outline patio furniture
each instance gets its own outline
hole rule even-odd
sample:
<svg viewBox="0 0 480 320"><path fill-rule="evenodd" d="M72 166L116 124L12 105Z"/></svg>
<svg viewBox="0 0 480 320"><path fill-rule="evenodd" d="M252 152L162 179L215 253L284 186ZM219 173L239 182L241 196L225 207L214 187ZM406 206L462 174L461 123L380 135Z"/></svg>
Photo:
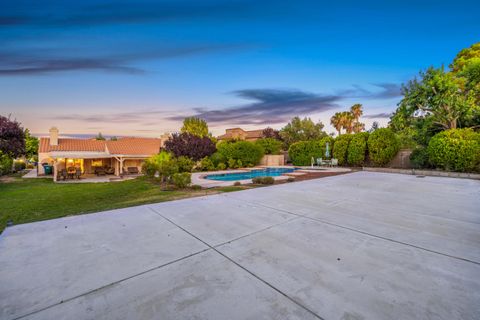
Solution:
<svg viewBox="0 0 480 320"><path fill-rule="evenodd" d="M115 169L112 167L105 167L105 173L108 174L113 174L115 173Z"/></svg>
<svg viewBox="0 0 480 320"><path fill-rule="evenodd" d="M63 169L59 170L59 171L57 175L57 180L63 179L65 181L67 178L67 171L66 169Z"/></svg>
<svg viewBox="0 0 480 320"><path fill-rule="evenodd" d="M338 159L333 158L331 161L331 166L338 166Z"/></svg>
<svg viewBox="0 0 480 320"><path fill-rule="evenodd" d="M95 171L95 173L97 176L104 175L102 176L106 175L105 169L101 167L96 167L94 173Z"/></svg>
<svg viewBox="0 0 480 320"><path fill-rule="evenodd" d="M76 171L76 168L74 167L70 167L68 168L67 169L67 174L69 179L73 179L75 175Z"/></svg>
<svg viewBox="0 0 480 320"><path fill-rule="evenodd" d="M317 165L318 166L322 166L323 162L322 163L322 158L318 158L316 159Z"/></svg>
<svg viewBox="0 0 480 320"><path fill-rule="evenodd" d="M79 181L82 173L80 168L77 168L75 172L75 176Z"/></svg>
<svg viewBox="0 0 480 320"><path fill-rule="evenodd" d="M139 171L137 167L128 167L127 170L128 174L139 174Z"/></svg>

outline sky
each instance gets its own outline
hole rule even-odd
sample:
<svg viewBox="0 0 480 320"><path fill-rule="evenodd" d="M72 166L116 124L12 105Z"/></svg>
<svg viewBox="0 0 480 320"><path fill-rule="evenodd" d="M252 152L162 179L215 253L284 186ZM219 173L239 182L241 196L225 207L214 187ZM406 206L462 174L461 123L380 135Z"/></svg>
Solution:
<svg viewBox="0 0 480 320"><path fill-rule="evenodd" d="M364 105L364 121L368 129L374 120L385 126L401 97L400 86L429 66L448 66L458 51L480 41L480 1L348 1L253 1L249 0L155 1L134 0L106 1L48 1L0 0L0 114L16 119L32 132L39 135L45 134L52 125L58 127L61 134L97 134L124 136L159 136L163 133L178 131L185 116L197 116L206 120L215 136L229 127L252 129L270 127L279 129L295 116L307 116L324 123L327 132L334 132L329 119L336 112L346 110L356 102Z"/></svg>

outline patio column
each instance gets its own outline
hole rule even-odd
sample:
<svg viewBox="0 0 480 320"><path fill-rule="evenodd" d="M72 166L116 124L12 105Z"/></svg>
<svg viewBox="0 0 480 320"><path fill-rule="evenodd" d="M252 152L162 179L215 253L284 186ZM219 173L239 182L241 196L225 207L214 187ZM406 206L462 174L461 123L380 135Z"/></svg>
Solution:
<svg viewBox="0 0 480 320"><path fill-rule="evenodd" d="M53 181L56 182L57 182L57 171L58 173L57 165L58 161L57 163L57 159L54 159L53 166Z"/></svg>
<svg viewBox="0 0 480 320"><path fill-rule="evenodd" d="M122 158L120 158L120 175L124 174L123 173L123 165L124 159Z"/></svg>

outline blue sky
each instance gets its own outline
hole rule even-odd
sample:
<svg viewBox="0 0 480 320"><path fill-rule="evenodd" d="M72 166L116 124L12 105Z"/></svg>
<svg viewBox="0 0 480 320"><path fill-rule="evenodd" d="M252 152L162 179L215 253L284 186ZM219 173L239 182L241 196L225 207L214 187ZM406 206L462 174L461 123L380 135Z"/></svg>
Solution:
<svg viewBox="0 0 480 320"><path fill-rule="evenodd" d="M157 136L164 132L178 130L182 117L194 115L206 118L213 132L218 135L226 127L239 126L250 129L268 126L279 128L295 115L306 116L322 121L330 132L329 119L334 112L344 110L354 103L363 103L367 128L375 120L384 125L400 99L399 86L428 66L448 65L458 51L480 40L480 3L476 1L217 1L10 1L0 0L0 114L10 114L36 133L44 133L54 124L63 133L95 133L101 130L103 134Z"/></svg>

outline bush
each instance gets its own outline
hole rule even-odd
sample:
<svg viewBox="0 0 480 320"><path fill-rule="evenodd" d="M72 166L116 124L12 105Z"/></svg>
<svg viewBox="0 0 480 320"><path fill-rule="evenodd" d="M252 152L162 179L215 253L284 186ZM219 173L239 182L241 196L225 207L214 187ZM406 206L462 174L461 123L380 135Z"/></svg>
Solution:
<svg viewBox="0 0 480 320"><path fill-rule="evenodd" d="M26 163L23 161L14 161L14 168L15 172L24 171L22 170L26 169Z"/></svg>
<svg viewBox="0 0 480 320"><path fill-rule="evenodd" d="M369 134L368 132L361 132L353 135L348 145L347 154L347 161L349 165L356 166L360 166L364 163L367 151L367 142Z"/></svg>
<svg viewBox="0 0 480 320"><path fill-rule="evenodd" d="M240 181L236 181L236 183L235 181L233 185L236 186L240 186L241 184L241 182Z"/></svg>
<svg viewBox="0 0 480 320"><path fill-rule="evenodd" d="M176 163L179 172L192 172L195 162L191 159L187 157L183 156L181 156L176 159Z"/></svg>
<svg viewBox="0 0 480 320"><path fill-rule="evenodd" d="M237 163L237 161L233 159L229 159L228 162L228 167L232 169L238 168Z"/></svg>
<svg viewBox="0 0 480 320"><path fill-rule="evenodd" d="M391 129L387 128L380 128L371 133L368 139L368 143L369 157L373 164L377 166L383 166L388 164L393 158L397 153L399 149L399 142L397 137Z"/></svg>
<svg viewBox="0 0 480 320"><path fill-rule="evenodd" d="M142 172L148 176L152 177L158 172L160 178L162 182L164 182L175 173L179 172L178 171L178 167L175 160L172 157L170 153L163 151L158 154L146 159L142 165Z"/></svg>
<svg viewBox="0 0 480 320"><path fill-rule="evenodd" d="M302 166L306 166L311 165L311 160L313 156L315 163L317 158L321 158L325 157L326 145L327 141L331 147L333 144L333 138L329 137L326 137L320 140L304 141L297 142L292 144L289 149L288 152L290 159L294 165Z"/></svg>
<svg viewBox="0 0 480 320"><path fill-rule="evenodd" d="M464 172L467 171L480 171L480 133L476 133L471 129L450 129L439 133L432 137L428 145L427 151L430 163L435 166L447 170L451 170Z"/></svg>
<svg viewBox="0 0 480 320"><path fill-rule="evenodd" d="M208 137L200 137L186 132L179 134L173 134L165 143L164 147L166 151L170 152L177 157L185 156L194 160L197 161L205 157L212 155L216 150L214 142Z"/></svg>
<svg viewBox="0 0 480 320"><path fill-rule="evenodd" d="M181 189L185 188L189 185L191 184L191 173L187 172L182 172L184 173L177 173L173 174L171 178L172 182L176 187Z"/></svg>
<svg viewBox="0 0 480 320"><path fill-rule="evenodd" d="M227 160L229 167L233 167L230 164L232 159L235 160L235 165L240 165L249 167L257 165L260 161L264 154L264 149L259 145L252 142L246 141L225 141L221 142L217 145L218 152Z"/></svg>
<svg viewBox="0 0 480 320"><path fill-rule="evenodd" d="M217 166L221 163L225 164L228 160L222 154L217 151L210 156L210 160L212 161L215 166Z"/></svg>
<svg viewBox="0 0 480 320"><path fill-rule="evenodd" d="M5 175L11 173L12 170L13 160L12 158L0 152L0 175Z"/></svg>
<svg viewBox="0 0 480 320"><path fill-rule="evenodd" d="M354 135L348 134L344 134L339 136L335 139L335 140L333 148L333 158L338 159L338 164L341 165L345 165L347 162L347 157L349 144L353 136Z"/></svg>
<svg viewBox="0 0 480 320"><path fill-rule="evenodd" d="M288 177L287 182L294 182L295 180L295 178L293 177Z"/></svg>
<svg viewBox="0 0 480 320"><path fill-rule="evenodd" d="M203 188L199 185L192 185L191 188L193 190L200 190Z"/></svg>
<svg viewBox="0 0 480 320"><path fill-rule="evenodd" d="M252 179L252 182L255 184L262 184L267 185L274 184L274 178L269 176L265 176L267 177L256 177Z"/></svg>
<svg viewBox="0 0 480 320"><path fill-rule="evenodd" d="M262 138L264 139L259 139L255 141L255 145L256 144L262 147L265 153L265 154L274 155L280 154L282 147L283 143L280 141L276 139L272 138Z"/></svg>
<svg viewBox="0 0 480 320"><path fill-rule="evenodd" d="M222 171L220 170L225 170L226 168L226 167L225 163L219 163L216 168L216 169Z"/></svg>
<svg viewBox="0 0 480 320"><path fill-rule="evenodd" d="M211 171L215 170L215 166L209 157L206 157L202 159L200 163L200 169L203 171Z"/></svg>
<svg viewBox="0 0 480 320"><path fill-rule="evenodd" d="M409 158L413 167L413 168L417 169L428 168L429 166L428 153L426 148L418 148L413 150Z"/></svg>

